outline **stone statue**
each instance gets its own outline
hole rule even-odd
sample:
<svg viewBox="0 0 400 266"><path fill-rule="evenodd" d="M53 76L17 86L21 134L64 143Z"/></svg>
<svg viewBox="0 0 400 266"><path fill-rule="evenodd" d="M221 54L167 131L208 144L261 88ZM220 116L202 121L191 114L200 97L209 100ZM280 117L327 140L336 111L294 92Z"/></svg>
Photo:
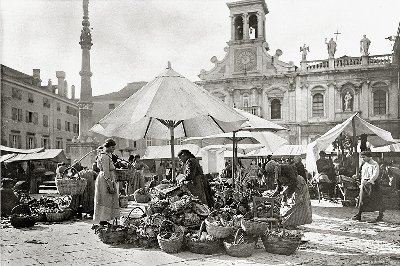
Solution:
<svg viewBox="0 0 400 266"><path fill-rule="evenodd" d="M360 41L360 51L362 56L368 56L369 54L369 52L368 52L371 41L365 36L367 35L363 35L363 37Z"/></svg>
<svg viewBox="0 0 400 266"><path fill-rule="evenodd" d="M302 52L302 61L306 61L307 60L306 57L308 52L310 51L308 45L307 47L305 43L302 48L301 46L300 48L300 52Z"/></svg>
<svg viewBox="0 0 400 266"><path fill-rule="evenodd" d="M350 93L351 92L347 92L344 98L344 111L351 111L352 109L352 105L351 103L352 97Z"/></svg>
<svg viewBox="0 0 400 266"><path fill-rule="evenodd" d="M336 46L337 46L336 42L335 42L332 37L328 43L326 38L325 41L326 45L327 43L327 47L329 58L333 58L335 54L336 50Z"/></svg>

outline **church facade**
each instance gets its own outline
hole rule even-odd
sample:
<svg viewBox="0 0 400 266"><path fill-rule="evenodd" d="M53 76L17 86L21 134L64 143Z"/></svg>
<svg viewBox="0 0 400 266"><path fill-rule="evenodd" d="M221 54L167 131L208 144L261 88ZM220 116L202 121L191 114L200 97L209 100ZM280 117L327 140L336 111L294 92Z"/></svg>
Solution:
<svg viewBox="0 0 400 266"><path fill-rule="evenodd" d="M365 36L361 41L361 57L343 57L335 58L336 44L332 38L327 44L329 59L307 61L308 46L301 47L302 59L300 67L296 66L291 62L287 63L278 59L283 52L279 49L271 56L265 36L265 17L268 13L268 8L264 0L244 0L226 3L230 11L231 25L231 37L225 50L226 56L220 61L214 55L210 61L216 65L209 71L201 70L198 84L226 103L277 123L291 130L281 133L292 144L307 144L356 112L360 113L362 118L377 126L390 131L394 138L400 138L399 85L399 51L398 38L391 53L382 55L369 55L368 50L370 42Z"/></svg>

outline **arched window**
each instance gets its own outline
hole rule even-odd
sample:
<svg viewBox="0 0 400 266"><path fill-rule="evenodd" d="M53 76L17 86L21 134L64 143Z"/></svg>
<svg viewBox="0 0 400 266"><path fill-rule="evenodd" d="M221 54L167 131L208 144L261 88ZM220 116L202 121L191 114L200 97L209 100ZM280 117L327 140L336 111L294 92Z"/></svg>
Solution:
<svg viewBox="0 0 400 266"><path fill-rule="evenodd" d="M235 19L235 24L234 22L235 28L235 40L242 40L243 38L243 20L242 16L237 16Z"/></svg>
<svg viewBox="0 0 400 266"><path fill-rule="evenodd" d="M313 96L312 109L312 116L315 117L323 117L324 115L324 101L323 96L321 93L317 93Z"/></svg>
<svg viewBox="0 0 400 266"><path fill-rule="evenodd" d="M281 101L279 99L275 99L271 101L271 119L281 119Z"/></svg>
<svg viewBox="0 0 400 266"><path fill-rule="evenodd" d="M373 94L373 99L374 113L375 115L379 115L386 114L386 92L383 90L376 90Z"/></svg>
<svg viewBox="0 0 400 266"><path fill-rule="evenodd" d="M258 22L257 15L253 14L249 16L249 37L250 39L254 39L258 38Z"/></svg>
<svg viewBox="0 0 400 266"><path fill-rule="evenodd" d="M243 107L248 107L250 106L250 102L249 95L247 94L243 94Z"/></svg>

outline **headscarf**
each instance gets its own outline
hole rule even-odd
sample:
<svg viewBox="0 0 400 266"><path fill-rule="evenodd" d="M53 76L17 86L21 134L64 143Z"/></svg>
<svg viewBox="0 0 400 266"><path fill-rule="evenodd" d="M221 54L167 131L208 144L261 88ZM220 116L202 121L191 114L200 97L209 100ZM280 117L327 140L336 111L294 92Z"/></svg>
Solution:
<svg viewBox="0 0 400 266"><path fill-rule="evenodd" d="M116 142L112 139L110 138L104 141L106 142L102 145L106 148L111 147L113 146L116 146Z"/></svg>

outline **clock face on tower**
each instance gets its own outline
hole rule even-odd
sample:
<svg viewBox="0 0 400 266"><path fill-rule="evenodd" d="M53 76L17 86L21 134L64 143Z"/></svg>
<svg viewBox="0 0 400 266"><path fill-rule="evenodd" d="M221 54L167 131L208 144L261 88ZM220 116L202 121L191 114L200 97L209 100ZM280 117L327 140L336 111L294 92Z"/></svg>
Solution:
<svg viewBox="0 0 400 266"><path fill-rule="evenodd" d="M250 71L255 69L257 64L256 55L255 49L238 49L236 50L235 51L235 72L244 71Z"/></svg>

